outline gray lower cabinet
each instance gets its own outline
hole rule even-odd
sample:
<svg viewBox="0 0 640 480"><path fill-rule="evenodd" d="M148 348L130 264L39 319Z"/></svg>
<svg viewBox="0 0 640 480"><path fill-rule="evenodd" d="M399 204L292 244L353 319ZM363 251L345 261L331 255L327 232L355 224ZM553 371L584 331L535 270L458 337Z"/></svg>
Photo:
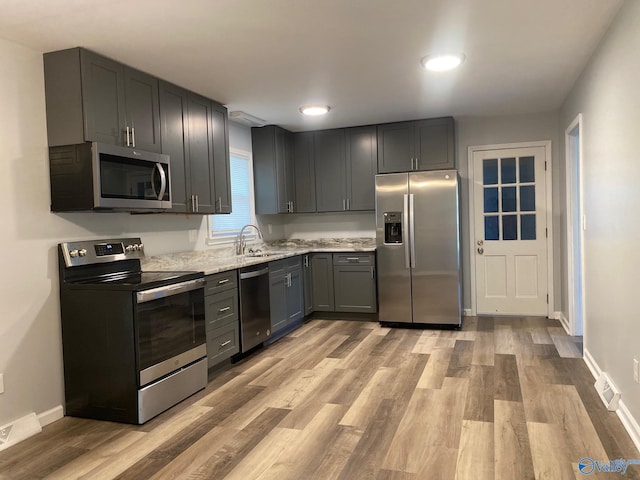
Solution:
<svg viewBox="0 0 640 480"><path fill-rule="evenodd" d="M377 312L377 302L374 255L338 255L334 254L334 290L335 312L344 312L373 313Z"/></svg>
<svg viewBox="0 0 640 480"><path fill-rule="evenodd" d="M313 306L313 311L334 311L334 295L333 272L333 261L331 253L313 253L311 256L312 286Z"/></svg>
<svg viewBox="0 0 640 480"><path fill-rule="evenodd" d="M439 118L377 125L378 173L387 173L447 169L454 168L455 163L454 152L454 121L452 117Z"/></svg>
<svg viewBox="0 0 640 480"><path fill-rule="evenodd" d="M271 327L272 333L277 332L294 322L304 317L304 295L301 256L293 257L275 261L269 263L270 300L271 316Z"/></svg>
<svg viewBox="0 0 640 480"><path fill-rule="evenodd" d="M238 294L237 271L233 270L206 276L205 297L205 311L206 333L208 367L210 368L227 359L239 352L239 309Z"/></svg>
<svg viewBox="0 0 640 480"><path fill-rule="evenodd" d="M160 152L160 116L158 94L158 79L110 59L81 48L74 48L44 54L44 65L48 142L50 146L58 146L78 144L88 141L94 141L138 148L148 151Z"/></svg>
<svg viewBox="0 0 640 480"><path fill-rule="evenodd" d="M304 297L304 312L305 316L310 315L314 311L313 298L312 268L311 267L311 254L306 254L302 256L303 279Z"/></svg>

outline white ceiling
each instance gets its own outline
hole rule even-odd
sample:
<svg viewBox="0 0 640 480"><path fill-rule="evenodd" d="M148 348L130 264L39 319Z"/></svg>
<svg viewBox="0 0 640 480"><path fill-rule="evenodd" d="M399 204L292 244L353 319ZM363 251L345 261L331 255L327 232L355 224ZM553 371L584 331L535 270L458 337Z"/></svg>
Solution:
<svg viewBox="0 0 640 480"><path fill-rule="evenodd" d="M183 86L226 104L231 111L240 110L295 131L442 116L495 115L551 111L559 107L619 8L623 0L0 0L0 36L43 52L82 46ZM458 71L436 74L422 70L419 58L438 51L462 51L467 60ZM333 108L329 115L320 119L303 118L297 110L300 105L314 102L327 103Z"/></svg>

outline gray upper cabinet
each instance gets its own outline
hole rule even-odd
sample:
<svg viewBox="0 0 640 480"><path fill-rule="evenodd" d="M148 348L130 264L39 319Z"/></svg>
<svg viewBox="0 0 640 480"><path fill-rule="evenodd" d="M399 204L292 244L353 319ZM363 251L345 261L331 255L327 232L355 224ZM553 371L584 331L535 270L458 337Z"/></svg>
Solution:
<svg viewBox="0 0 640 480"><path fill-rule="evenodd" d="M454 144L454 121L452 117L439 118L413 121L377 125L378 173L388 173L427 170L449 169L454 167L455 163Z"/></svg>
<svg viewBox="0 0 640 480"><path fill-rule="evenodd" d="M161 152L160 131L159 96L159 82L157 78L129 67L124 67L125 95L125 114L126 118L125 133L128 126L130 130L130 145L141 150L156 152Z"/></svg>
<svg viewBox="0 0 640 480"><path fill-rule="evenodd" d="M202 214L227 213L231 211L227 114L226 108L206 98L166 82L160 82L160 100L162 143L162 151L171 157L171 172L172 212L197 213Z"/></svg>
<svg viewBox="0 0 640 480"><path fill-rule="evenodd" d="M160 152L160 133L158 91L158 79L80 47L44 54L44 62L47 120L49 146L71 145L91 141L134 147L153 152Z"/></svg>
<svg viewBox="0 0 640 480"><path fill-rule="evenodd" d="M271 125L263 127L255 127L251 129L254 172L254 187L256 214L292 213L295 209L295 200L293 162L292 156L293 144L293 138L291 133L277 126Z"/></svg>
<svg viewBox="0 0 640 480"><path fill-rule="evenodd" d="M375 126L367 126L342 129L319 131L314 134L315 150L316 184L317 212L364 210L373 210L375 206L375 181L377 150L376 146L377 140Z"/></svg>
<svg viewBox="0 0 640 480"><path fill-rule="evenodd" d="M315 170L316 190L316 206L318 212L331 212L347 210L345 163L345 130L341 129L314 131Z"/></svg>
<svg viewBox="0 0 640 480"><path fill-rule="evenodd" d="M229 214L232 210L232 198L230 174L230 161L228 139L228 113L227 108L222 105L213 102L211 113L212 117L213 143L214 179L215 207L215 213Z"/></svg>
<svg viewBox="0 0 640 480"><path fill-rule="evenodd" d="M297 213L303 213L316 212L315 166L314 157L314 132L301 132L299 133L293 133L293 166L295 182L295 192L294 211Z"/></svg>
<svg viewBox="0 0 640 480"><path fill-rule="evenodd" d="M377 138L375 126L346 128L346 162L347 196L348 210L375 210L375 176L377 172Z"/></svg>

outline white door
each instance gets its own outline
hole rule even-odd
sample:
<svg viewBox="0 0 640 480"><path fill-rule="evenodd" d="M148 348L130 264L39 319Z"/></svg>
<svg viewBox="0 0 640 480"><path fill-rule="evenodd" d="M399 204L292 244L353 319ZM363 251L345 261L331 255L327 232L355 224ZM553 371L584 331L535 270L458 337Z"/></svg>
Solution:
<svg viewBox="0 0 640 480"><path fill-rule="evenodd" d="M545 147L530 147L480 151L473 152L474 179L474 250L476 273L476 309L478 315L547 315L548 290L547 279L547 242L545 152Z"/></svg>

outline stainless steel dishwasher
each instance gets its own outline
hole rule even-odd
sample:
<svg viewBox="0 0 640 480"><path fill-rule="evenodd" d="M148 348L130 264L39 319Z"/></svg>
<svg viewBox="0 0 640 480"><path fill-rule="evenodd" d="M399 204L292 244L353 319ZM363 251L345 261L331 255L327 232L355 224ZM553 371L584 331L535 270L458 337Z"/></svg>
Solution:
<svg viewBox="0 0 640 480"><path fill-rule="evenodd" d="M267 264L261 264L255 266L240 268L240 285L239 289L240 299L240 319L241 331L240 348L241 352L245 352L265 341L270 337L271 332L269 281L269 270Z"/></svg>

